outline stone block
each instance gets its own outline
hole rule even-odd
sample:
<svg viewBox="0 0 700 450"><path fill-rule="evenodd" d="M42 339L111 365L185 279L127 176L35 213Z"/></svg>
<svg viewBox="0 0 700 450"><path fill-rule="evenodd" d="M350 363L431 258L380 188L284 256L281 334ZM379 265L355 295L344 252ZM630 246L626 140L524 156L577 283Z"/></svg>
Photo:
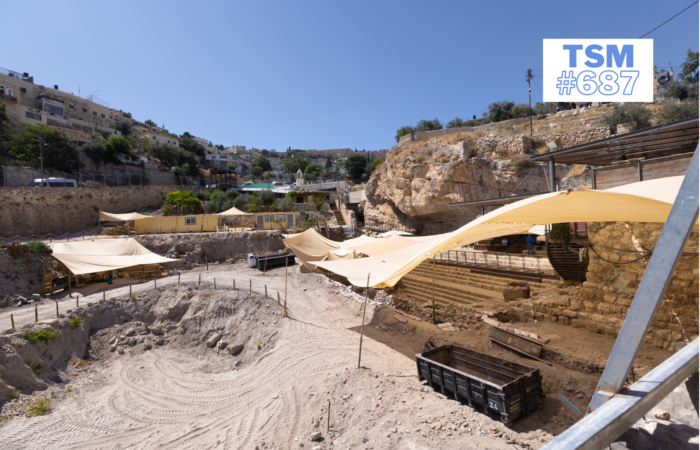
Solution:
<svg viewBox="0 0 700 450"><path fill-rule="evenodd" d="M592 300L596 298L595 297L596 291L592 289L588 288L582 288L580 291L580 295L584 298L588 300Z"/></svg>
<svg viewBox="0 0 700 450"><path fill-rule="evenodd" d="M613 295L609 294L605 294L603 297L603 300L608 303L615 303L615 302L617 299L617 297Z"/></svg>
<svg viewBox="0 0 700 450"><path fill-rule="evenodd" d="M585 311L590 312L594 312L596 311L596 307L595 304L587 301L585 301L583 302L585 310Z"/></svg>
<svg viewBox="0 0 700 450"><path fill-rule="evenodd" d="M227 350L229 354L233 354L232 355L237 353L243 349L243 344L235 344L237 345L232 345L228 346Z"/></svg>
<svg viewBox="0 0 700 450"><path fill-rule="evenodd" d="M561 312L561 316L569 318L576 318L578 315L578 313L574 311L569 310L565 310Z"/></svg>
<svg viewBox="0 0 700 450"><path fill-rule="evenodd" d="M213 347L221 338L222 337L220 333L214 333L207 341L206 343L207 347Z"/></svg>
<svg viewBox="0 0 700 450"><path fill-rule="evenodd" d="M566 325L570 325L571 323L571 318L563 316L561 316L558 318L558 322Z"/></svg>
<svg viewBox="0 0 700 450"><path fill-rule="evenodd" d="M611 312L611 307L610 305L605 303L602 303L598 305L598 311L603 314L610 314Z"/></svg>
<svg viewBox="0 0 700 450"><path fill-rule="evenodd" d="M619 305L627 307L631 306L633 300L625 297L617 297L617 299L616 303Z"/></svg>
<svg viewBox="0 0 700 450"><path fill-rule="evenodd" d="M572 299L570 302L569 309L573 311L580 311L583 307L583 301L579 299Z"/></svg>

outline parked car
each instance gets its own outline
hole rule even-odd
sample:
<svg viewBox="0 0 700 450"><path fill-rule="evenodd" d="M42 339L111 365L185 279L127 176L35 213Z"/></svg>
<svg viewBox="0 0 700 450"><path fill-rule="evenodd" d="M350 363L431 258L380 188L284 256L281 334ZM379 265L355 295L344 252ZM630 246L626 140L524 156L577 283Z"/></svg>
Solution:
<svg viewBox="0 0 700 450"><path fill-rule="evenodd" d="M573 109L573 108L572 104L568 103L561 103L555 108L555 112L566 111L564 110L569 110Z"/></svg>
<svg viewBox="0 0 700 450"><path fill-rule="evenodd" d="M72 187L77 188L78 186L77 181L74 179L61 178L51 177L52 178L36 179L27 187L32 188L42 187L45 188L57 188Z"/></svg>
<svg viewBox="0 0 700 450"><path fill-rule="evenodd" d="M247 186L251 186L255 183L249 182L247 182L243 184L243 187Z"/></svg>
<svg viewBox="0 0 700 450"><path fill-rule="evenodd" d="M279 181L276 181L272 183L273 187L282 187L283 185L283 183Z"/></svg>
<svg viewBox="0 0 700 450"><path fill-rule="evenodd" d="M578 103L577 106L579 108L587 107L591 107L592 106L592 102L580 102L582 103Z"/></svg>

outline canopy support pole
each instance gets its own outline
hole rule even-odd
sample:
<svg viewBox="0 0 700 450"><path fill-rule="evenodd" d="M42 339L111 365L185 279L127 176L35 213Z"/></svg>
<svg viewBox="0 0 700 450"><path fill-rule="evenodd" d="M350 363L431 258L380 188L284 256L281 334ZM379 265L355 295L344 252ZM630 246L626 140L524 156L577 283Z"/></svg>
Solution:
<svg viewBox="0 0 700 450"><path fill-rule="evenodd" d="M555 192L556 190L556 184L555 165L555 161L553 156L550 156L549 160L550 186L550 192Z"/></svg>
<svg viewBox="0 0 700 450"><path fill-rule="evenodd" d="M432 288L432 298L433 320L434 325L436 322L436 316L435 295L435 278L436 266L435 255L433 255L433 267Z"/></svg>
<svg viewBox="0 0 700 450"><path fill-rule="evenodd" d="M368 278L367 283L365 300L363 308L363 316L361 328L361 332L359 348L358 365L358 369L362 368L361 367L361 357L362 345L364 326L365 320L366 308L368 301L368 292L369 288L370 274L368 274Z"/></svg>

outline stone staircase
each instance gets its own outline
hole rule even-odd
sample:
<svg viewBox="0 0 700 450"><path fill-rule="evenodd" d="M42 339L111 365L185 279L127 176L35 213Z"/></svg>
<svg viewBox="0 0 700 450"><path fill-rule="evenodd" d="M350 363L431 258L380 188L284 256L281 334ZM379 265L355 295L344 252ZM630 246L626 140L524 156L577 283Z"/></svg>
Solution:
<svg viewBox="0 0 700 450"><path fill-rule="evenodd" d="M507 278L500 274L496 276L484 274L484 269L480 269L478 273L474 273L467 267L437 262L435 269L435 297L436 305L444 307L451 303L458 304L462 306L471 306L494 300L503 301L501 290L511 281L524 281L521 279ZM410 299L419 303L424 303L432 302L432 286L433 270L432 261L425 261L401 279L406 294ZM541 279L537 278L535 282L528 282L531 293L556 287L559 282L555 280Z"/></svg>
<svg viewBox="0 0 700 450"><path fill-rule="evenodd" d="M345 219L340 211L336 209L332 209L331 211L333 214L335 218L336 222L339 226L346 225Z"/></svg>

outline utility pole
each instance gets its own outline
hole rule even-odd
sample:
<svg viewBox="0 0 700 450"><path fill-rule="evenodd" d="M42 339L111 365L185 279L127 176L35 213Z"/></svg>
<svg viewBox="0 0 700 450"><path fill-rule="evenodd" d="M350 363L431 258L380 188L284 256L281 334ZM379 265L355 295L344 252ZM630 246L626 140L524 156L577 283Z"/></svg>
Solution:
<svg viewBox="0 0 700 450"><path fill-rule="evenodd" d="M529 99L529 113L530 121L531 137L533 136L532 117L531 96L531 89L530 82L533 75L532 74L532 70L528 68L526 79L528 83Z"/></svg>

